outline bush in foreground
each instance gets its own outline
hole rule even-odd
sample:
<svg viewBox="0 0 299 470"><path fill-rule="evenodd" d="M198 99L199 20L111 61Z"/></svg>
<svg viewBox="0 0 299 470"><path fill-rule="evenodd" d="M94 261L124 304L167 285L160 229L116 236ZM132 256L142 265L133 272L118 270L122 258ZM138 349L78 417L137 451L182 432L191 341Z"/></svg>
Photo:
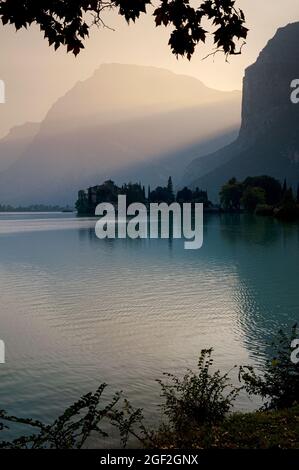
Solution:
<svg viewBox="0 0 299 470"><path fill-rule="evenodd" d="M8 415L5 411L0 411L0 430L7 429L7 423L26 426L30 431L16 439L0 443L1 448L52 448L62 449L87 447L90 437L108 437L106 430L108 425L117 427L123 447L127 445L130 435L144 447L177 448L207 448L220 447L243 448L267 448L272 447L299 448L299 406L297 402L299 395L299 368L291 360L293 339L297 337L297 328L295 324L290 335L279 331L279 337L272 345L274 357L271 362L267 362L263 373L258 373L254 368L247 366L240 367L239 377L243 384L239 387L232 386L229 379L229 373L222 375L219 370L213 372L212 349L201 350L196 373L190 370L181 378L171 374L165 374L167 381L158 380L161 386L162 407L164 418L162 425L156 430L148 429L141 408L135 408L117 392L109 403L103 399L103 393L107 386L102 383L95 393L86 394L68 408L51 424L45 424L36 420L20 418ZM229 413L241 388L245 389L250 394L259 395L264 401L263 408L259 411L245 414Z"/></svg>
<svg viewBox="0 0 299 470"><path fill-rule="evenodd" d="M162 409L169 422L172 429L179 434L184 434L194 425L198 426L222 421L231 409L234 401L239 393L239 389L231 385L228 373L222 376L219 370L211 373L211 367L213 366L212 349L205 349L201 351L198 363L198 369L196 373L189 369L182 379L172 374L163 374L168 378L168 383L158 379L162 391L161 396L163 399Z"/></svg>
<svg viewBox="0 0 299 470"><path fill-rule="evenodd" d="M292 344L299 336L297 324L292 327L290 335L281 330L279 331L277 336L271 345L271 353L272 359L266 362L263 373L259 373L255 368L248 366L241 366L239 375L241 380L244 384L244 386L249 395L256 395L261 397L265 402L262 409L283 409L298 404L299 398L299 365L294 363L291 359L293 349Z"/></svg>

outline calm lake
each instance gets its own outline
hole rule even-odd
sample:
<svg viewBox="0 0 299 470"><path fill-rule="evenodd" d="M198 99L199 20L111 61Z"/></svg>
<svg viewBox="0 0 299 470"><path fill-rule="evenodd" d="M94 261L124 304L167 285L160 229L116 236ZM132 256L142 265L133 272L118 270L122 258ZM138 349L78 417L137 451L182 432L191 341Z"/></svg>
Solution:
<svg viewBox="0 0 299 470"><path fill-rule="evenodd" d="M50 421L81 395L94 389L102 382L108 383L111 396L115 391L123 390L132 403L145 409L145 414L154 418L159 397L159 385L154 381L167 371L182 374L186 368L195 368L200 350L205 347L214 347L215 365L225 372L236 364L262 364L267 341L283 326L290 326L298 320L299 300L299 225L283 224L269 218L240 215L210 215L204 217L204 244L200 250L184 250L183 240L98 240L94 234L95 219L77 218L72 214L1 214L0 219L0 268L1 308L0 337L6 344L6 364L0 364L0 407L10 413ZM236 409L253 409L257 404L241 395L236 404Z"/></svg>

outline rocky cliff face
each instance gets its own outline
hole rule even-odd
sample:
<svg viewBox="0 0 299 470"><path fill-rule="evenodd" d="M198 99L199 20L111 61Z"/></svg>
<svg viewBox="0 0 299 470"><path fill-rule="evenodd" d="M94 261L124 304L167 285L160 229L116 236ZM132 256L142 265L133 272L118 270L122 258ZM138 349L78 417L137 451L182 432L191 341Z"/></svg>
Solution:
<svg viewBox="0 0 299 470"><path fill-rule="evenodd" d="M293 105L290 100L290 82L295 78L299 78L298 50L299 30L299 23L295 23L279 29L273 39L270 40L257 59L256 63L247 68L243 82L243 90L242 123L240 131L240 139L249 140L255 139L261 134L270 131L273 125L277 122L287 113L293 111Z"/></svg>
<svg viewBox="0 0 299 470"><path fill-rule="evenodd" d="M280 179L287 178L289 183L295 185L299 180L299 105L294 105L290 99L291 91L290 84L293 79L299 78L298 46L299 34L299 23L294 23L279 29L260 54L256 62L246 69L243 85L242 122L238 139L230 145L213 154L193 162L187 170L186 176L193 184L206 187L211 190L214 196L218 193L219 187L227 179L233 176L240 178L266 173ZM190 178L196 167L197 178Z"/></svg>

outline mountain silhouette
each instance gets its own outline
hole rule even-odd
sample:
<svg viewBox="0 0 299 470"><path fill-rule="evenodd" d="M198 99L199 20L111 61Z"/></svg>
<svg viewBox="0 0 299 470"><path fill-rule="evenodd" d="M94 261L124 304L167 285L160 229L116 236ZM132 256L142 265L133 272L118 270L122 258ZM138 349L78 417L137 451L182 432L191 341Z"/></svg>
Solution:
<svg viewBox="0 0 299 470"><path fill-rule="evenodd" d="M26 146L22 155L0 174L0 203L19 204L45 203L72 204L76 199L78 189L97 184L108 178L112 178L119 184L129 180L140 180L145 184L165 184L166 178L171 174L177 182L186 166L199 153L211 152L234 139L240 120L241 92L224 92L211 89L195 78L176 74L160 68L115 64L104 64L90 78L78 83L52 106L32 142Z"/></svg>
<svg viewBox="0 0 299 470"><path fill-rule="evenodd" d="M37 134L40 126L39 123L26 123L26 124L14 127L10 131L4 138L0 140L0 172L5 170L8 168L20 158L29 144L31 143Z"/></svg>
<svg viewBox="0 0 299 470"><path fill-rule="evenodd" d="M194 186L199 186L208 189L210 196L217 198L219 190L222 184L232 177L242 179L248 176L267 174L275 177L282 181L285 177L289 185L296 187L299 181L299 106L292 103L290 98L291 92L290 85L293 79L299 78L299 68L297 47L299 35L299 23L296 22L279 29L260 54L256 62L246 69L243 85L242 120L240 131L237 139L227 146L209 155L195 159L188 167L184 176L184 181Z"/></svg>

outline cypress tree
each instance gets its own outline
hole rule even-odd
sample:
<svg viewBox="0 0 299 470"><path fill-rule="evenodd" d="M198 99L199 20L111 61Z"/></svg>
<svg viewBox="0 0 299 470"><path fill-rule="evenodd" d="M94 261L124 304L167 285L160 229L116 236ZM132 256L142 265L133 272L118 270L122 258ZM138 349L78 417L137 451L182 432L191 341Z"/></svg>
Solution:
<svg viewBox="0 0 299 470"><path fill-rule="evenodd" d="M171 203L174 199L173 185L171 176L168 178L167 189Z"/></svg>

